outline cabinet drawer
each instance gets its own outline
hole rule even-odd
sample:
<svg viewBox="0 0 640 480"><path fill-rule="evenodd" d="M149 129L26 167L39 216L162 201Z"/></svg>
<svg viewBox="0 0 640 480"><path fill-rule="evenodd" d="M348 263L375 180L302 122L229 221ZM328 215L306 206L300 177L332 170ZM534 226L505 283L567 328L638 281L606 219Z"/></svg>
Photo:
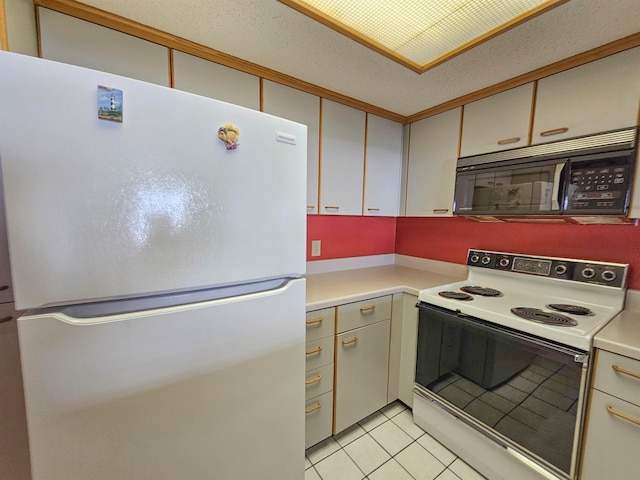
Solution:
<svg viewBox="0 0 640 480"><path fill-rule="evenodd" d="M334 335L335 319L335 307L329 308L307 312L306 317L306 340L307 342L324 337Z"/></svg>
<svg viewBox="0 0 640 480"><path fill-rule="evenodd" d="M594 388L605 392L640 406L640 361L602 350L598 350L598 356L596 372L594 383Z"/></svg>
<svg viewBox="0 0 640 480"><path fill-rule="evenodd" d="M311 370L333 363L334 359L334 337L332 336L316 340L306 343L306 348L305 352L306 360L306 371Z"/></svg>
<svg viewBox="0 0 640 480"><path fill-rule="evenodd" d="M638 454L638 446L640 442L640 426L627 419L617 416L621 414L640 422L640 407L593 389L587 427L584 456L581 476L582 480L625 479L637 478L640 467L640 458ZM614 414L606 408L613 409Z"/></svg>
<svg viewBox="0 0 640 480"><path fill-rule="evenodd" d="M305 449L331 436L332 432L333 410L333 392L331 391L319 396L313 398L305 402Z"/></svg>
<svg viewBox="0 0 640 480"><path fill-rule="evenodd" d="M374 323L383 320L391 318L392 296L388 296L378 297L339 306L338 311L337 332L339 333Z"/></svg>
<svg viewBox="0 0 640 480"><path fill-rule="evenodd" d="M305 379L306 400L307 400L333 390L334 364L332 363L316 369L314 369L306 372Z"/></svg>

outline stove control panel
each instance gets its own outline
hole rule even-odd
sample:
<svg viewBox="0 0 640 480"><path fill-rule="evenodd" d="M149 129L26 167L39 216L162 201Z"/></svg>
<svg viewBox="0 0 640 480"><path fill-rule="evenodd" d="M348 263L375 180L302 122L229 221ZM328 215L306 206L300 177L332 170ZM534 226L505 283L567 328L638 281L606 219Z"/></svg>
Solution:
<svg viewBox="0 0 640 480"><path fill-rule="evenodd" d="M622 264L539 256L523 255L510 253L487 251L472 249L468 251L467 260L468 266L499 270L566 280L570 281L603 285L620 288L625 286L628 265Z"/></svg>

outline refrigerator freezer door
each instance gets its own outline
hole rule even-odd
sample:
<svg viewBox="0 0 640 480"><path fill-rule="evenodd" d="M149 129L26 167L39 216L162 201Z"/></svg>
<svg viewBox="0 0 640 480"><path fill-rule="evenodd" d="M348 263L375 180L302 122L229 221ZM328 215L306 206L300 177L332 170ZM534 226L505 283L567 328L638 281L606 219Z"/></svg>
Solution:
<svg viewBox="0 0 640 480"><path fill-rule="evenodd" d="M78 67L0 51L0 150L6 201L8 235L16 308L22 309L196 289L304 273L306 234L306 126L237 106L164 87ZM122 90L122 123L98 118L98 85ZM228 151L217 130L227 123L239 128L238 147Z"/></svg>
<svg viewBox="0 0 640 480"><path fill-rule="evenodd" d="M276 290L214 301L90 320L70 318L56 312L22 317L18 320L32 465L33 480L100 480L151 479L155 480L256 479L300 480L304 475L304 358L305 279L297 279Z"/></svg>

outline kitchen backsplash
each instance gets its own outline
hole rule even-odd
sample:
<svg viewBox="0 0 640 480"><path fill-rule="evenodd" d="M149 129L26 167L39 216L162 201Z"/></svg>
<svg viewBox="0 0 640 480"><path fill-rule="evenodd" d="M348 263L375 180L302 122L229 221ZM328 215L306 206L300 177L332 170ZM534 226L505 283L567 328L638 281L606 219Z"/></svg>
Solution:
<svg viewBox="0 0 640 480"><path fill-rule="evenodd" d="M640 227L633 225L607 225L480 223L464 218L364 217L309 215L307 223L308 229L307 261L394 253L461 264L465 264L467 249L473 248L529 254L578 258L631 264L627 286L632 289L640 289ZM311 257L311 240L321 240L321 257Z"/></svg>

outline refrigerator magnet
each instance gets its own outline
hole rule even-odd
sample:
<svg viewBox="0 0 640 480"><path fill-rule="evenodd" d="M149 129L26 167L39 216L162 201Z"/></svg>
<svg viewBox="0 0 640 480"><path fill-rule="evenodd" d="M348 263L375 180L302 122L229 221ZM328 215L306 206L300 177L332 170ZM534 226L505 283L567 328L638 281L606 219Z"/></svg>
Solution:
<svg viewBox="0 0 640 480"><path fill-rule="evenodd" d="M100 119L118 122L123 122L123 91L114 88L98 85L97 95L98 109L98 118Z"/></svg>
<svg viewBox="0 0 640 480"><path fill-rule="evenodd" d="M239 128L232 124L228 123L222 125L218 130L218 138L224 142L227 150L235 150L239 145L238 139L239 137Z"/></svg>

